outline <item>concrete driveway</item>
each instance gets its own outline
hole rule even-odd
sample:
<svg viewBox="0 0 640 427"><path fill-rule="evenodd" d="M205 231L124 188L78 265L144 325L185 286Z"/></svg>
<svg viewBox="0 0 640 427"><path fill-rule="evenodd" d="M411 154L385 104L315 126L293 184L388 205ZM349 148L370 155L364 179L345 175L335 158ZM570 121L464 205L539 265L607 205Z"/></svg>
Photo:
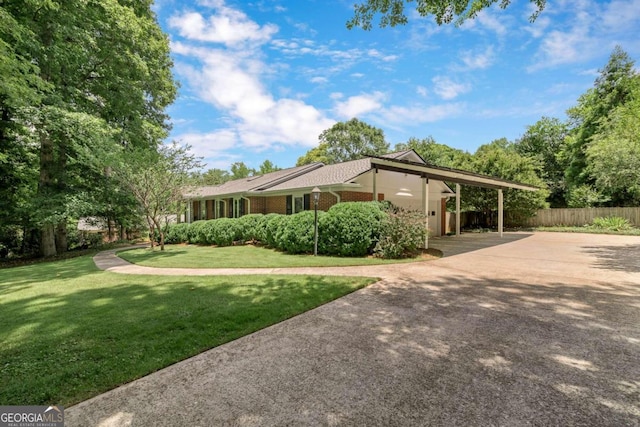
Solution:
<svg viewBox="0 0 640 427"><path fill-rule="evenodd" d="M385 277L383 281L292 319L214 349L65 410L67 426L156 426L379 425L383 426L554 425L607 426L640 425L640 237L548 233L512 234L497 241L495 235L469 235L431 243L449 255L437 261L393 266L367 267L367 274Z"/></svg>

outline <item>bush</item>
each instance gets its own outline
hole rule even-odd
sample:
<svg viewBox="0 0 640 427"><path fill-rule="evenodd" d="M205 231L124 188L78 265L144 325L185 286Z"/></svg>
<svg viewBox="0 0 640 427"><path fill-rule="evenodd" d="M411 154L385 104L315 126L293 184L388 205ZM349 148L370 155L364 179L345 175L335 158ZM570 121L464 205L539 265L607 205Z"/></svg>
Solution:
<svg viewBox="0 0 640 427"><path fill-rule="evenodd" d="M239 234L238 220L231 218L219 218L219 219L208 221L211 223L207 230L207 239L211 244L215 244L219 246L230 246L237 240L239 240Z"/></svg>
<svg viewBox="0 0 640 427"><path fill-rule="evenodd" d="M627 219L620 217L599 217L594 219L592 225L594 228L603 229L614 231L619 231L628 230L632 227L630 223Z"/></svg>
<svg viewBox="0 0 640 427"><path fill-rule="evenodd" d="M264 215L260 214L248 214L236 219L236 226L238 233L238 240L245 241L252 241L259 240L258 235L258 227Z"/></svg>
<svg viewBox="0 0 640 427"><path fill-rule="evenodd" d="M408 211L398 208L389 210L382 222L380 238L374 250L376 256L383 258L394 259L415 256L423 245L426 235L426 230L424 224L424 214L417 211Z"/></svg>
<svg viewBox="0 0 640 427"><path fill-rule="evenodd" d="M188 229L188 239L189 243L198 244L205 244L206 236L204 232L204 228L207 221L203 220L199 220L191 223Z"/></svg>
<svg viewBox="0 0 640 427"><path fill-rule="evenodd" d="M266 216L269 217L266 223L265 230L265 240L262 240L269 246L275 248L280 249L278 245L278 233L280 229L281 231L281 226L285 227L288 222L289 217L284 215L278 214L270 214Z"/></svg>
<svg viewBox="0 0 640 427"><path fill-rule="evenodd" d="M371 253L380 236L381 222L386 216L378 202L346 202L333 205L320 221L320 232L319 251L324 254L343 256L362 256Z"/></svg>
<svg viewBox="0 0 640 427"><path fill-rule="evenodd" d="M286 217L284 217L289 219L280 222L276 236L277 248L293 254L308 253L313 253L314 247L314 211L305 211ZM319 210L318 215L318 221L327 214Z"/></svg>
<svg viewBox="0 0 640 427"><path fill-rule="evenodd" d="M179 223L177 224L170 224L167 228L165 234L165 243L171 244L184 243L189 241L189 230L190 224L186 223Z"/></svg>

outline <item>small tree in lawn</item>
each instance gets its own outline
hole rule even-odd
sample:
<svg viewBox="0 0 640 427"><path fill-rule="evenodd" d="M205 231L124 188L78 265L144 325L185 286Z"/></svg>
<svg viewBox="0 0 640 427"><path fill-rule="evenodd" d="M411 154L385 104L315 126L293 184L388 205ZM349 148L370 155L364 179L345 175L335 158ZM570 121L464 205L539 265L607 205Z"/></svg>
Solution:
<svg viewBox="0 0 640 427"><path fill-rule="evenodd" d="M188 153L189 146L180 146L175 142L171 145L161 145L156 152L139 151L127 154L128 158L125 164L120 168L119 175L123 184L128 187L134 196L142 213L145 217L149 227L152 250L154 246L155 231L159 232L161 250L164 250L164 232L163 225L166 225L167 217L177 211L177 207L188 184L191 170L201 167L198 159Z"/></svg>

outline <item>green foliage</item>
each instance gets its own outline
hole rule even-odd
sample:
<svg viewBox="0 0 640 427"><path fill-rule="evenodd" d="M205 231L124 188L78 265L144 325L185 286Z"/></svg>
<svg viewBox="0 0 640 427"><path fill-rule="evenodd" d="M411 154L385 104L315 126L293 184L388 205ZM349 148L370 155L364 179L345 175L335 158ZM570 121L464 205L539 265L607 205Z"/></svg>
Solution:
<svg viewBox="0 0 640 427"><path fill-rule="evenodd" d="M395 146L395 151L400 151L412 149L424 159L428 164L443 167L462 169L468 169L471 156L468 152L453 148L446 145L437 143L432 136L423 139L411 138L405 143L400 143Z"/></svg>
<svg viewBox="0 0 640 427"><path fill-rule="evenodd" d="M288 220L281 223L277 234L277 248L293 254L308 253L313 253L314 247L314 211L306 211L288 216ZM326 213L322 211L318 211L318 222Z"/></svg>
<svg viewBox="0 0 640 427"><path fill-rule="evenodd" d="M397 259L415 256L424 244L426 233L424 213L414 211L409 211L398 208L390 208L381 223L380 236L374 250L375 255L381 258L392 259Z"/></svg>
<svg viewBox="0 0 640 427"><path fill-rule="evenodd" d="M270 160L266 159L259 167L258 171L256 173L261 175L277 171L281 169L270 161Z"/></svg>
<svg viewBox="0 0 640 427"><path fill-rule="evenodd" d="M421 17L433 16L438 25L447 24L454 22L460 26L465 20L475 18L479 12L497 3L504 9L510 4L511 0L485 0L481 1L459 0L449 0L445 1L435 0L415 0L415 12ZM382 28L389 26L393 27L408 24L408 19L405 11L406 3L412 3L408 0L364 0L363 3L354 4L354 15L346 24L349 29L360 27L365 30L370 30L375 16L381 14L379 25ZM530 21L534 21L546 5L546 0L529 0L535 5L535 9L530 17Z"/></svg>
<svg viewBox="0 0 640 427"><path fill-rule="evenodd" d="M178 224L172 224L168 225L165 234L165 242L171 244L185 243L189 241L189 232L190 224L186 223L180 223Z"/></svg>
<svg viewBox="0 0 640 427"><path fill-rule="evenodd" d="M573 208L584 208L598 206L608 201L608 198L601 193L591 185L584 184L571 188L569 191L567 199L568 207Z"/></svg>
<svg viewBox="0 0 640 427"><path fill-rule="evenodd" d="M614 231L621 231L628 230L632 227L630 223L627 219L620 217L598 217L593 219L592 226L595 228L604 229Z"/></svg>
<svg viewBox="0 0 640 427"><path fill-rule="evenodd" d="M262 222L264 215L260 214L248 214L236 219L236 222L235 226L238 230L238 240L245 241L254 241L258 240L259 232L259 226Z"/></svg>
<svg viewBox="0 0 640 427"><path fill-rule="evenodd" d="M274 213L270 213L272 214L262 215L259 217L255 227L256 240L260 242L265 245L269 245L268 232L268 227L270 220L281 215Z"/></svg>
<svg viewBox="0 0 640 427"><path fill-rule="evenodd" d="M385 215L378 202L346 202L333 205L319 222L319 250L322 254L344 256L363 256L371 252L379 238L381 222Z"/></svg>
<svg viewBox="0 0 640 427"><path fill-rule="evenodd" d="M210 169L203 173L195 173L193 176L193 180L197 185L212 186L223 184L231 179L230 175L227 171L220 169L214 168Z"/></svg>
<svg viewBox="0 0 640 427"><path fill-rule="evenodd" d="M206 227L207 233L207 240L204 244L214 244L220 246L229 246L239 239L241 234L241 230L237 219L231 218L220 218L218 219L206 221L207 225Z"/></svg>
<svg viewBox="0 0 640 427"><path fill-rule="evenodd" d="M338 122L330 128L322 132L319 137L319 146L312 149L298 160L297 166L315 162L322 162L327 164L331 164L354 160L369 156L379 156L387 153L389 149L389 145L385 140L383 131L357 119L354 118L346 122Z"/></svg>
<svg viewBox="0 0 640 427"><path fill-rule="evenodd" d="M242 162L236 162L231 165L231 179L234 180L244 178L255 175L255 170L248 167Z"/></svg>
<svg viewBox="0 0 640 427"><path fill-rule="evenodd" d="M267 215L268 220L266 224L265 230L266 240L267 245L273 248L280 248L279 243L279 234L285 230L287 226L290 216L275 214Z"/></svg>
<svg viewBox="0 0 640 427"><path fill-rule="evenodd" d="M190 223L188 229L188 239L189 243L196 244L205 244L207 240L207 237L205 229L207 222L206 220L200 220Z"/></svg>

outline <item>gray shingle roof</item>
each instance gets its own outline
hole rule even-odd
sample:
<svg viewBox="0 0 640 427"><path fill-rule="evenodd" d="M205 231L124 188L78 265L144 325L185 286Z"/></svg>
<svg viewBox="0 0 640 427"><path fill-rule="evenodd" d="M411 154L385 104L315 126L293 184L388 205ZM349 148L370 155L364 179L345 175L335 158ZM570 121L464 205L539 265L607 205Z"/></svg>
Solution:
<svg viewBox="0 0 640 427"><path fill-rule="evenodd" d="M229 181L225 183L215 186L207 186L199 187L185 194L185 197L190 198L215 197L225 195L242 193L254 190L260 190L278 184L284 180L290 179L323 166L321 162L312 164L285 169L261 175Z"/></svg>
<svg viewBox="0 0 640 427"><path fill-rule="evenodd" d="M371 167L370 157L362 159L324 166L272 187L264 191L265 193L286 190L308 188L316 186L325 186L343 184L351 181L363 173L367 172Z"/></svg>

